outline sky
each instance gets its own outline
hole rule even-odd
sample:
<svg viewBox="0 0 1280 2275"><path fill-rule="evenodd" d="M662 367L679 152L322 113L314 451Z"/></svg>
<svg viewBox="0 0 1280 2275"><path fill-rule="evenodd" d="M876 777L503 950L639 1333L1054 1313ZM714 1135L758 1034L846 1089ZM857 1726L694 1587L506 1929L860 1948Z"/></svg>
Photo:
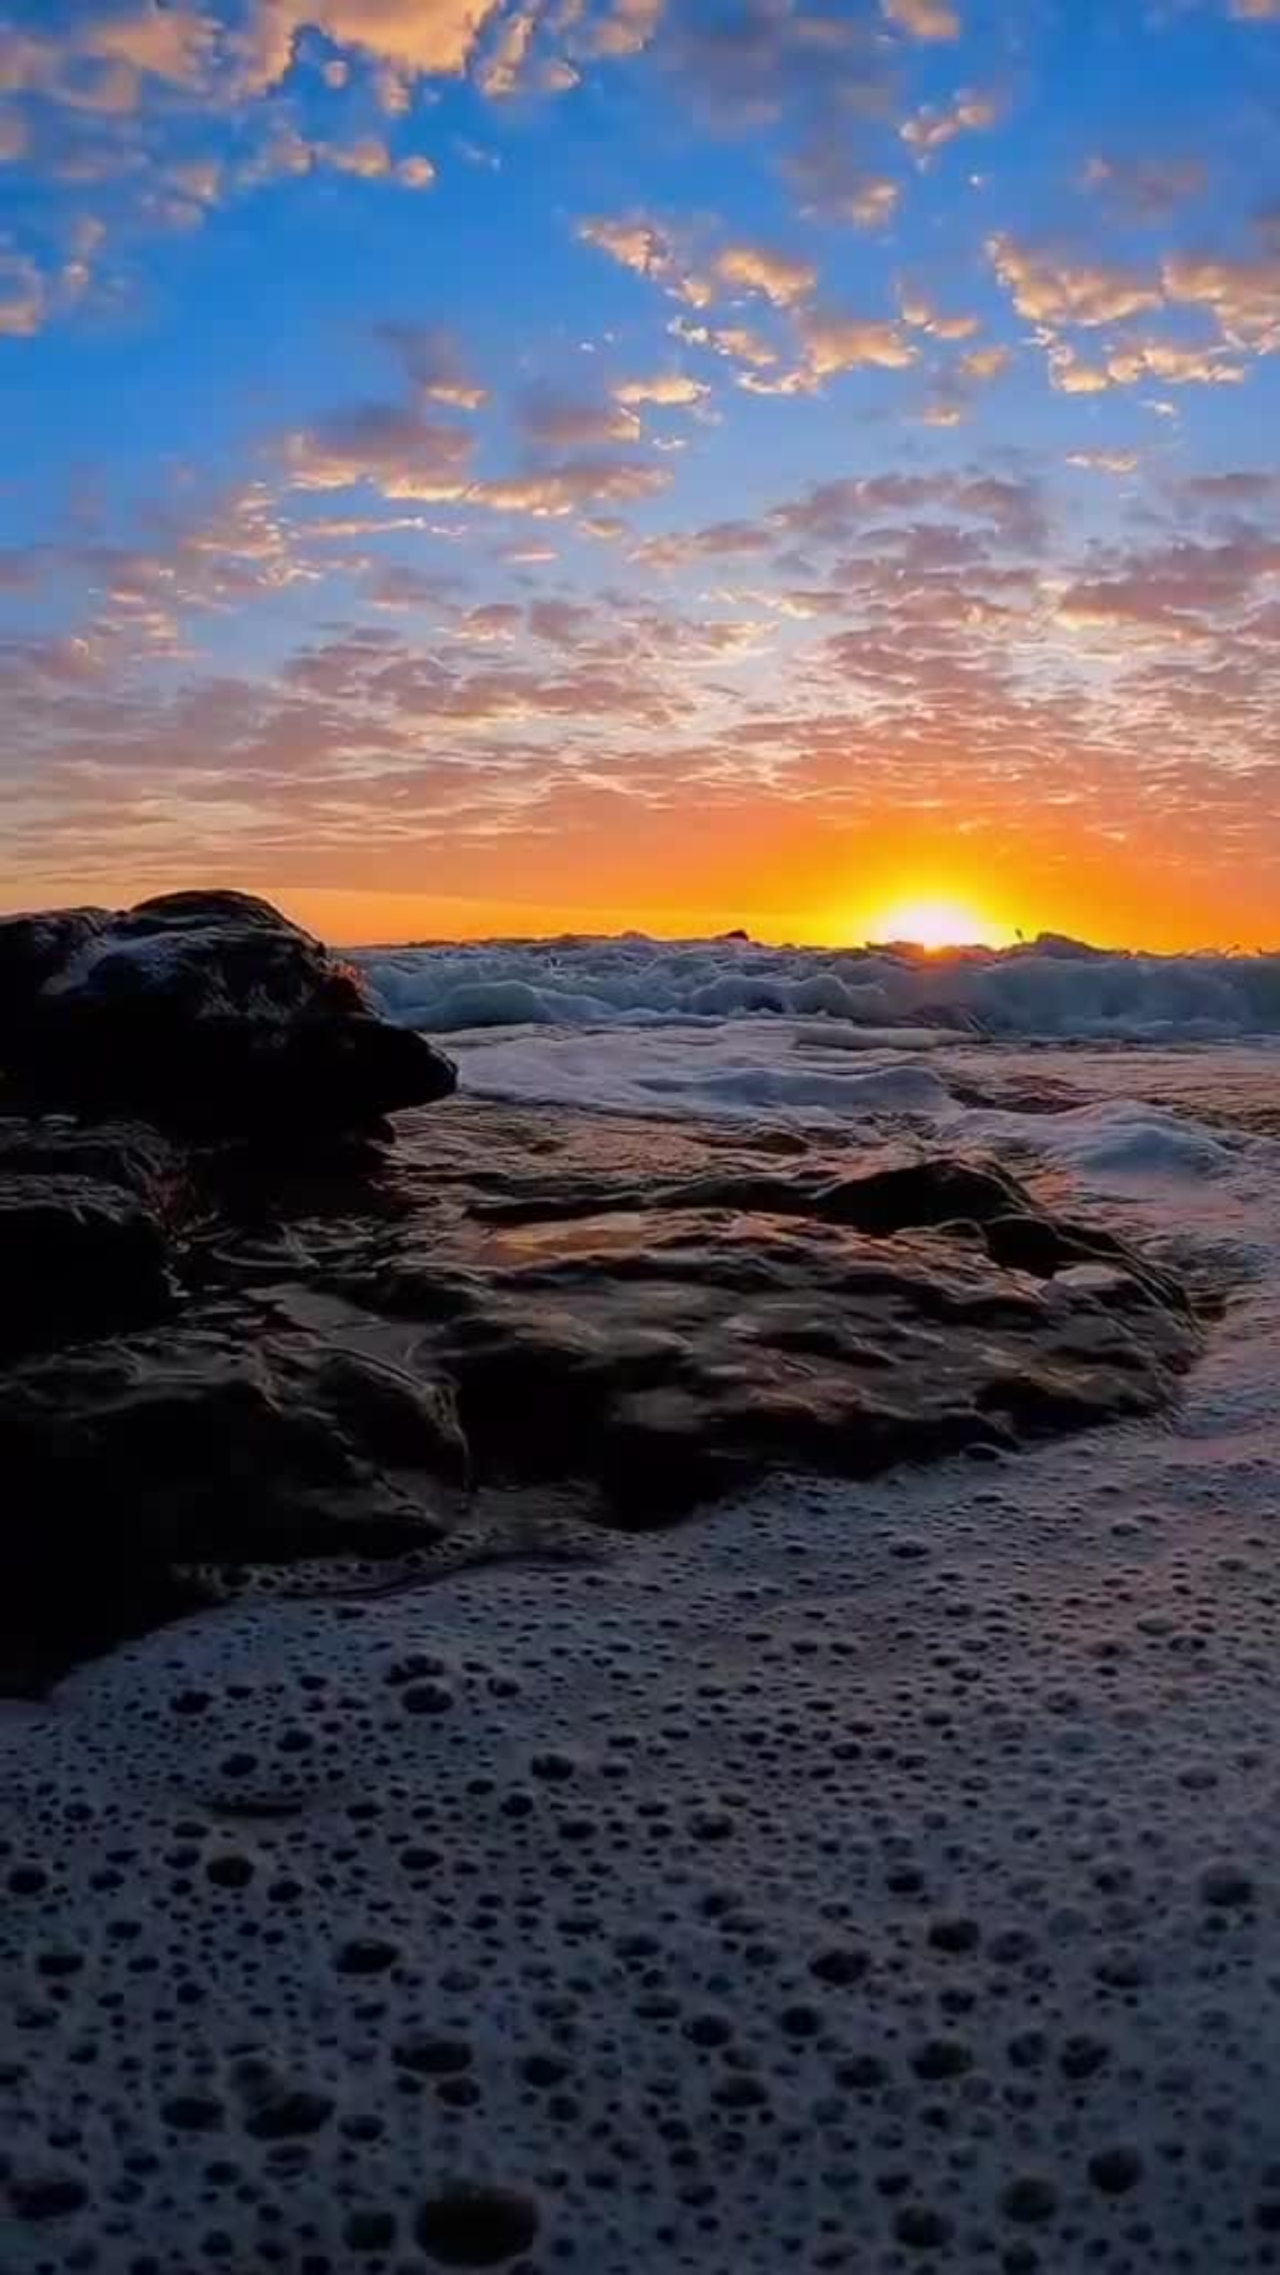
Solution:
<svg viewBox="0 0 1280 2275"><path fill-rule="evenodd" d="M845 942L882 930L886 910L944 897L989 925L1161 948L1280 943L1280 0L170 0L0 0L0 908L105 901L210 881L264 892L337 941L625 928Z"/></svg>

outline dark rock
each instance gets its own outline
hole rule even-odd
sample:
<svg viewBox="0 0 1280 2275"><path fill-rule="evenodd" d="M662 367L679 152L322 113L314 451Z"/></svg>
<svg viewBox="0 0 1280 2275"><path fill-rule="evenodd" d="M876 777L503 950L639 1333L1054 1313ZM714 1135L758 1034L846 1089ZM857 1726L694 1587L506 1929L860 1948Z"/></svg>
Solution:
<svg viewBox="0 0 1280 2275"><path fill-rule="evenodd" d="M1197 1346L1192 1322L1120 1262L1037 1283L994 1265L977 1235L960 1226L874 1237L823 1216L657 1207L549 1222L540 1215L531 1225L467 1223L418 1243L410 1226L396 1233L395 1253L379 1271L346 1284L369 1310L418 1320L435 1362L457 1383L461 1416L478 1470L483 1477L566 1476L588 1479L627 1523L654 1523L765 1470L792 1463L854 1477L980 1445L1010 1447L1023 1439L1151 1410L1164 1400Z"/></svg>
<svg viewBox="0 0 1280 2275"><path fill-rule="evenodd" d="M1112 960L1118 952L1113 949L1101 948L1069 936L1042 932L1030 941L1021 941L1013 948L1006 951L1007 955L1078 962L1098 962Z"/></svg>
<svg viewBox="0 0 1280 2275"><path fill-rule="evenodd" d="M7 947L19 974L0 1039L5 1069L22 1102L87 1115L136 1114L189 1135L247 1135L286 1129L296 1144L316 1129L360 1128L398 1110L447 1096L457 1080L451 1063L422 1037L378 1019L359 977L263 900L227 892L167 895L110 919L95 911L11 921L26 927Z"/></svg>
<svg viewBox="0 0 1280 2275"><path fill-rule="evenodd" d="M228 1562L340 1552L384 1554L433 1537L422 1504L436 1486L464 1483L467 1457L447 1386L414 1380L390 1364L301 1335L272 1335L264 1326L247 1342L230 1322L128 1337L32 1360L8 1373L0 1416L0 1474L6 1507L21 1507L37 1496L49 1520L33 1547L38 1557L53 1553L52 1526L82 1535L64 1542L80 1556L92 1552L96 1504L112 1512L107 1552L186 1562Z"/></svg>
<svg viewBox="0 0 1280 2275"><path fill-rule="evenodd" d="M271 904L261 897L229 889L174 891L146 899L124 915L112 920L112 928L123 936L143 937L162 932L204 931L213 926L226 925L277 933L283 928L307 937Z"/></svg>
<svg viewBox="0 0 1280 2275"><path fill-rule="evenodd" d="M1147 1412L1169 1400L1198 1347L1197 1321L1181 1287L1109 1234L1047 1212L1015 1178L960 1157L797 1137L785 1157L764 1133L462 1101L447 1114L405 1118L396 1155L372 1182L335 1154L318 1173L253 1169L190 1186L166 1142L130 1126L0 1122L0 1180L24 1193L32 1256L68 1242L51 1342L0 1374L0 1593L11 1669L19 1635L61 1664L235 1584L235 1568L397 1557L431 1544L472 1478L485 1488L485 1526L506 1504L535 1523L542 1496L606 1525L655 1526L773 1469L802 1467L853 1478L963 1450L1011 1453L1028 1438ZM122 1333L118 1314L93 1315L94 1290L166 1292L165 1251L138 1222L169 1231L187 1288L179 1319ZM449 1686L414 1681L406 1712L447 1712ZM107 1259L138 1241L134 1280ZM72 1342L67 1304L82 1280L84 1308ZM47 1188L68 1205L51 1230Z"/></svg>
<svg viewBox="0 0 1280 2275"><path fill-rule="evenodd" d="M198 1602L205 1584L189 1567L268 1563L340 1555L376 1560L422 1548L438 1537L447 1494L465 1481L466 1455L448 1387L410 1379L389 1364L298 1335L275 1337L244 1320L120 1338L27 1361L6 1374L0 1401L0 1591L10 1656L16 1655L12 1623L29 1646L22 1663L34 1664L63 1637L74 1656Z"/></svg>
<svg viewBox="0 0 1280 2275"><path fill-rule="evenodd" d="M32 1005L46 982L67 966L82 949L111 922L110 912L94 908L85 908L0 917L0 1064L7 1055L13 1039L21 1032Z"/></svg>
<svg viewBox="0 0 1280 2275"><path fill-rule="evenodd" d="M157 1130L143 1123L115 1122L86 1125L65 1117L48 1116L38 1119L0 1113L0 1177L68 1177L106 1184L144 1203L172 1226L190 1206L190 1179L186 1159Z"/></svg>
<svg viewBox="0 0 1280 2275"><path fill-rule="evenodd" d="M0 1354L7 1355L135 1326L173 1311L177 1292L172 1267L172 1235L187 1204L186 1177L180 1159L156 1132L132 1125L107 1125L90 1131L61 1120L36 1121L0 1115L0 1264L9 1298L0 1311Z"/></svg>
<svg viewBox="0 0 1280 2275"><path fill-rule="evenodd" d="M0 1313L0 1353L31 1349L44 1343L131 1326L171 1309L176 1295L168 1264L169 1244L165 1227L146 1203L111 1184L71 1175L0 1175L0 1262L9 1296Z"/></svg>

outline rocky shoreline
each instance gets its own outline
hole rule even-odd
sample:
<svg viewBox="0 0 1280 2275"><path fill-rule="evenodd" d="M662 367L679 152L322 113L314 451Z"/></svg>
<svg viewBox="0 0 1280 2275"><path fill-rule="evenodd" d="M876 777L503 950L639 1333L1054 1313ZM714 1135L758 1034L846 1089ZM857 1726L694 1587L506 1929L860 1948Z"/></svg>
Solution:
<svg viewBox="0 0 1280 2275"><path fill-rule="evenodd" d="M316 1558L389 1574L466 1530L479 1496L554 1494L587 1526L653 1528L777 1468L856 1477L961 1451L998 1460L1031 1439L1151 1411L1170 1399L1200 1340L1187 1291L1104 1229L1055 1214L999 1169L918 1146L509 1107L456 1098L452 1063L427 1040L383 1021L356 977L264 902L213 892L165 896L121 917L81 910L0 921L0 1223L12 1291L0 1335L0 1688L19 1688L267 1570L308 1583Z"/></svg>

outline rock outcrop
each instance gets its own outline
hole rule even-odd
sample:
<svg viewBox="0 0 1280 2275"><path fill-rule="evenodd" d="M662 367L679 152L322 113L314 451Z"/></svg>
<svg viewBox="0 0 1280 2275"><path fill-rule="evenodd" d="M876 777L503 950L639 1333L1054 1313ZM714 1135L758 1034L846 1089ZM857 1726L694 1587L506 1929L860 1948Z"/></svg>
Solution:
<svg viewBox="0 0 1280 2275"><path fill-rule="evenodd" d="M165 894L123 914L78 910L0 920L0 1063L11 1094L36 1110L139 1117L191 1138L281 1139L296 1146L326 1133L367 1129L389 1114L447 1096L457 1081L451 1062L424 1038L380 1019L357 975L266 902L239 892Z"/></svg>
<svg viewBox="0 0 1280 2275"><path fill-rule="evenodd" d="M996 1459L1036 1437L1152 1410L1170 1397L1199 1343L1195 1316L1175 1280L1104 1231L1056 1217L994 1166L893 1144L831 1145L788 1134L457 1102L445 1111L408 1115L372 1174L332 1173L274 1157L175 1152L170 1141L132 1126L0 1122L0 1181L26 1200L32 1298L12 1299L0 1383L0 1677L30 1681L125 1634L277 1570L280 1585L316 1585L316 1559L367 1586L422 1572L423 1552L467 1558L518 1508L523 1534L551 1508L590 1528L654 1528L777 1468L855 1476L966 1450ZM38 1242L47 1235L72 1262L45 1294ZM57 1233L41 1215L58 1195Z"/></svg>

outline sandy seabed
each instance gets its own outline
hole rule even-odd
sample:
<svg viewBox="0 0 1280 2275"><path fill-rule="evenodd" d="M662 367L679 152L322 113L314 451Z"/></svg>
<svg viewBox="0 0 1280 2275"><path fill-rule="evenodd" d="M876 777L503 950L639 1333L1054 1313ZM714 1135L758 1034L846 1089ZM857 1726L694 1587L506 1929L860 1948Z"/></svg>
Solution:
<svg viewBox="0 0 1280 2275"><path fill-rule="evenodd" d="M1275 1061L1226 1050L1185 1060L1189 1108L1248 1098L1234 1127L1180 1120L1179 1059L1002 1058L1007 1087L1060 1075L1096 1101L1071 1117L967 1109L997 1153L1047 1157L1105 1223L1216 1258L1235 1291L1173 1418L858 1486L787 1482L584 1564L513 1562L369 1601L244 1605L161 1631L69 1676L47 1701L2 1710L0 1981L11 2015L0 2056L0 2266L6 2275L326 2274L486 2266L600 2275L779 2275L789 2269L1222 2274L1280 2266L1280 1543L1280 1146L1264 1130Z"/></svg>

